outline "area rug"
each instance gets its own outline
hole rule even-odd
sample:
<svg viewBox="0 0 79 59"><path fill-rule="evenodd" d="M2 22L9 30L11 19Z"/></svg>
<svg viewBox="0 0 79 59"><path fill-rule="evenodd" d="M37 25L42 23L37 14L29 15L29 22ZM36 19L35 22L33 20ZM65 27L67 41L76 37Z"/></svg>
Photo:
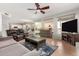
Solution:
<svg viewBox="0 0 79 59"><path fill-rule="evenodd" d="M54 51L59 47L57 46L51 46L44 44L46 45L44 45L38 49L41 51L40 56L49 56L54 53ZM23 45L31 51L35 49L36 49L34 45L27 42L26 41Z"/></svg>
<svg viewBox="0 0 79 59"><path fill-rule="evenodd" d="M23 45L28 49L31 51L35 49L35 46L34 45L29 43L30 42L25 42L25 43L21 45Z"/></svg>
<svg viewBox="0 0 79 59"><path fill-rule="evenodd" d="M46 45L42 47L38 50L41 50L40 56L51 56L49 55L53 54L53 52L59 47L57 46L50 46Z"/></svg>

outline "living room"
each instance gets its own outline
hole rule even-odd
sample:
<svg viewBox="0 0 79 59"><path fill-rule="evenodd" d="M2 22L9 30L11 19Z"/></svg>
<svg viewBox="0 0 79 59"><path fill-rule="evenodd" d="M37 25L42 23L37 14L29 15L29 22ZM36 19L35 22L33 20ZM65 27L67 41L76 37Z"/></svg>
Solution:
<svg viewBox="0 0 79 59"><path fill-rule="evenodd" d="M79 20L78 21L79 17L79 3L0 3L0 56L78 56L79 54L79 50L78 52L79 46L79 37L78 39L79 33L79 22L78 24ZM70 23L71 26L67 25L67 26L65 25L64 27L64 24L68 24L66 22ZM74 23L74 20L76 20L75 22L75 26L71 23ZM64 29L67 27L69 26L70 30L68 29ZM76 30L71 30L74 29ZM71 27L73 28L70 28ZM9 51L11 52L8 52Z"/></svg>

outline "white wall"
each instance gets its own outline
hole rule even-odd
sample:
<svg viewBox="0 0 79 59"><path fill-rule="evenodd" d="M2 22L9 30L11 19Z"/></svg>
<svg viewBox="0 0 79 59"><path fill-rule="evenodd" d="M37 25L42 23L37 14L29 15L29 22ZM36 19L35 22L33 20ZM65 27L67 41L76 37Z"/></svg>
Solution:
<svg viewBox="0 0 79 59"><path fill-rule="evenodd" d="M42 27L42 23L40 22L35 22L35 29L41 29Z"/></svg>
<svg viewBox="0 0 79 59"><path fill-rule="evenodd" d="M2 36L5 37L7 36L6 30L9 29L9 21L10 21L9 17L8 17L4 15L2 15Z"/></svg>
<svg viewBox="0 0 79 59"><path fill-rule="evenodd" d="M46 28L48 31L49 27L50 24L53 31L53 22L51 21L47 21L49 22L44 22L44 26L43 24L45 30Z"/></svg>
<svg viewBox="0 0 79 59"><path fill-rule="evenodd" d="M58 25L58 20L60 19L57 18L52 19L53 21L53 39L56 39L61 40L61 28L58 27L59 23Z"/></svg>
<svg viewBox="0 0 79 59"><path fill-rule="evenodd" d="M1 30L2 32L2 16L0 12L0 36L2 36Z"/></svg>

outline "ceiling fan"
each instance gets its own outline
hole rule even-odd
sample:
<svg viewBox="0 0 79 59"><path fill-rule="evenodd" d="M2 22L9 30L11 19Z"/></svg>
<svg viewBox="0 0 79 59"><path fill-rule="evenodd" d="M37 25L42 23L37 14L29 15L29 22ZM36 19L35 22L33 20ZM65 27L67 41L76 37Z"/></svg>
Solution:
<svg viewBox="0 0 79 59"><path fill-rule="evenodd" d="M36 10L35 14L37 14L37 10L38 10L43 14L45 14L45 11L43 10L49 9L49 6L41 7L40 7L39 3L35 3L36 7L36 9L27 8L29 9L27 10Z"/></svg>

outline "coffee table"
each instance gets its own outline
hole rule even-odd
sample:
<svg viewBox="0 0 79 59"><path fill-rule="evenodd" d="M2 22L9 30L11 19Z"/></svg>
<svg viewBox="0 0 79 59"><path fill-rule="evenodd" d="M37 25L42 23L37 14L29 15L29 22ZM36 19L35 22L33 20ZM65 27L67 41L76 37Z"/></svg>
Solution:
<svg viewBox="0 0 79 59"><path fill-rule="evenodd" d="M40 37L28 36L30 37L25 37L25 42L29 42L29 43L34 45L37 50L41 47L46 44L46 39Z"/></svg>

